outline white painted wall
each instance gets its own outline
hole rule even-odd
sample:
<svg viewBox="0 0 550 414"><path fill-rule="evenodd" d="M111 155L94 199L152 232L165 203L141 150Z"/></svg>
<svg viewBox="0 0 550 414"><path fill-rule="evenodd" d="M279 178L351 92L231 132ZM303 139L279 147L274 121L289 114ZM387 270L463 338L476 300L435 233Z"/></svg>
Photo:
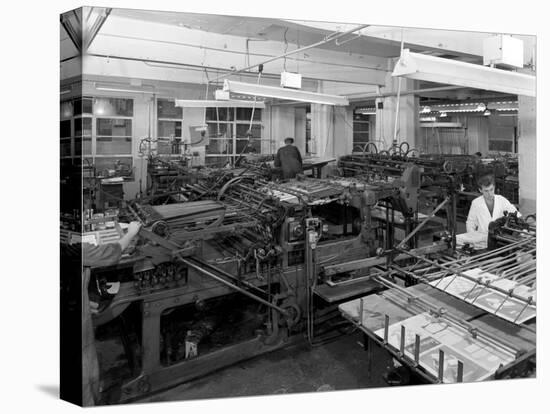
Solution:
<svg viewBox="0 0 550 414"><path fill-rule="evenodd" d="M520 210L524 213L536 213L536 186L537 182L536 171L536 98L519 96L518 103L519 103L518 118L519 129L518 144L519 182L519 188Z"/></svg>

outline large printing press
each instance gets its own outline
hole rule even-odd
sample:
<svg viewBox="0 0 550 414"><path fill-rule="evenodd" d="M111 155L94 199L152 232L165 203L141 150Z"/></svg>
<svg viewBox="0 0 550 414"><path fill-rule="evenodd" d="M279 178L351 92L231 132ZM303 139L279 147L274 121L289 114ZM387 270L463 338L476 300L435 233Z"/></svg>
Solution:
<svg viewBox="0 0 550 414"><path fill-rule="evenodd" d="M429 382L475 381L493 377L526 375L534 369L536 240L534 224L512 215L492 224L486 251L456 248L457 208L462 193L473 189L476 160L467 156L412 156L402 149L396 152L352 154L338 159L338 173L322 178L299 176L296 180L278 181L267 159L242 160L232 168L192 168L184 162L150 157L148 194L124 203L116 217L104 213L103 222L115 223L102 231L95 228L99 241L111 242L120 222L137 220L142 223L139 240L116 266L91 269L90 298L100 304L98 315L94 315L99 355L113 354L100 339L119 334L124 357L110 372L108 357L100 358L104 380L103 400L108 403L131 401L167 387L196 378L233 363L306 339L312 344L323 340L332 327L341 333L342 317L350 328L363 330L368 360L376 343L385 348L404 366ZM464 356L464 348L490 359L484 365L473 358ZM391 373L404 384L406 375Z"/></svg>

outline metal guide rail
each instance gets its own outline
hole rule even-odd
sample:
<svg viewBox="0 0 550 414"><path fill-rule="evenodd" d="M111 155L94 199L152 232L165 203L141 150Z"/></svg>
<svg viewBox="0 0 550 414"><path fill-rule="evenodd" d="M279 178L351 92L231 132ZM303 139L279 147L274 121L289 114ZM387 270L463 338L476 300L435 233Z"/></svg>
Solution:
<svg viewBox="0 0 550 414"><path fill-rule="evenodd" d="M426 283L455 297L515 324L520 324L536 317L536 241L534 237L528 237L488 252L473 256L468 256L456 258L451 256L440 255L432 259L404 250L400 251L416 260L414 264L407 266L391 265L391 270L397 274L403 275L416 282Z"/></svg>
<svg viewBox="0 0 550 414"><path fill-rule="evenodd" d="M404 288L384 278L378 278L379 282L390 289L383 293L350 301L339 306L342 315L362 330L365 334L367 357L372 359L372 347L378 344L428 382L434 383L471 382L503 377L529 375L533 367L536 350L536 335L534 325L518 326L501 320L430 286L420 285Z"/></svg>

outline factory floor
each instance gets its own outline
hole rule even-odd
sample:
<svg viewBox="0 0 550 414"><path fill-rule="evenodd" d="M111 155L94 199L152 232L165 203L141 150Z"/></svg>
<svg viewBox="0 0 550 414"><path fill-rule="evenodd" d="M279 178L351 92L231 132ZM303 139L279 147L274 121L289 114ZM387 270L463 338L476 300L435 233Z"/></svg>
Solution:
<svg viewBox="0 0 550 414"><path fill-rule="evenodd" d="M194 381L189 382L137 402L153 402L265 395L359 389L388 386L382 376L391 362L386 352L377 347L373 351L372 376L368 376L366 352L363 348L361 334L357 333L342 336L337 339L319 346L311 347L305 340L295 345L266 354L224 369Z"/></svg>

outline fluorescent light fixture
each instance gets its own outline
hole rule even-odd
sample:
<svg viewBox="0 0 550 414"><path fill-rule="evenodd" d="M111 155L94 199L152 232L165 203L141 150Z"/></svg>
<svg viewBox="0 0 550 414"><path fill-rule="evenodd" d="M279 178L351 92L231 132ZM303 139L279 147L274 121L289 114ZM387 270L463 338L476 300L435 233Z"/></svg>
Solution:
<svg viewBox="0 0 550 414"><path fill-rule="evenodd" d="M497 102L489 102L487 106L488 110L505 111L517 111L519 106L517 101L501 101Z"/></svg>
<svg viewBox="0 0 550 414"><path fill-rule="evenodd" d="M62 90L60 91L60 95L62 95L72 92L72 89L70 88L68 89Z"/></svg>
<svg viewBox="0 0 550 414"><path fill-rule="evenodd" d="M213 107L224 108L231 107L248 108L265 109L265 103L261 102L256 102L249 100L191 100L175 99L175 107L194 108L200 108Z"/></svg>
<svg viewBox="0 0 550 414"><path fill-rule="evenodd" d="M372 115L376 114L376 108L374 107L359 107L355 109L354 113L357 114L368 115Z"/></svg>
<svg viewBox="0 0 550 414"><path fill-rule="evenodd" d="M434 105L432 110L436 110L440 112L482 112L488 107L483 103L457 103L455 104L450 104Z"/></svg>
<svg viewBox="0 0 550 414"><path fill-rule="evenodd" d="M536 77L530 75L463 62L454 60L414 53L408 49L404 49L400 58L394 68L392 76L403 76L407 78L446 84L461 86L525 96L536 96Z"/></svg>
<svg viewBox="0 0 550 414"><path fill-rule="evenodd" d="M331 105L348 106L349 102L347 98L341 96L324 94L283 88L232 81L225 79L223 90L236 93L280 99Z"/></svg>
<svg viewBox="0 0 550 414"><path fill-rule="evenodd" d="M142 94L143 93L152 93L141 90L126 89L109 87L101 86L95 86L95 90L110 91L115 92L138 93Z"/></svg>

